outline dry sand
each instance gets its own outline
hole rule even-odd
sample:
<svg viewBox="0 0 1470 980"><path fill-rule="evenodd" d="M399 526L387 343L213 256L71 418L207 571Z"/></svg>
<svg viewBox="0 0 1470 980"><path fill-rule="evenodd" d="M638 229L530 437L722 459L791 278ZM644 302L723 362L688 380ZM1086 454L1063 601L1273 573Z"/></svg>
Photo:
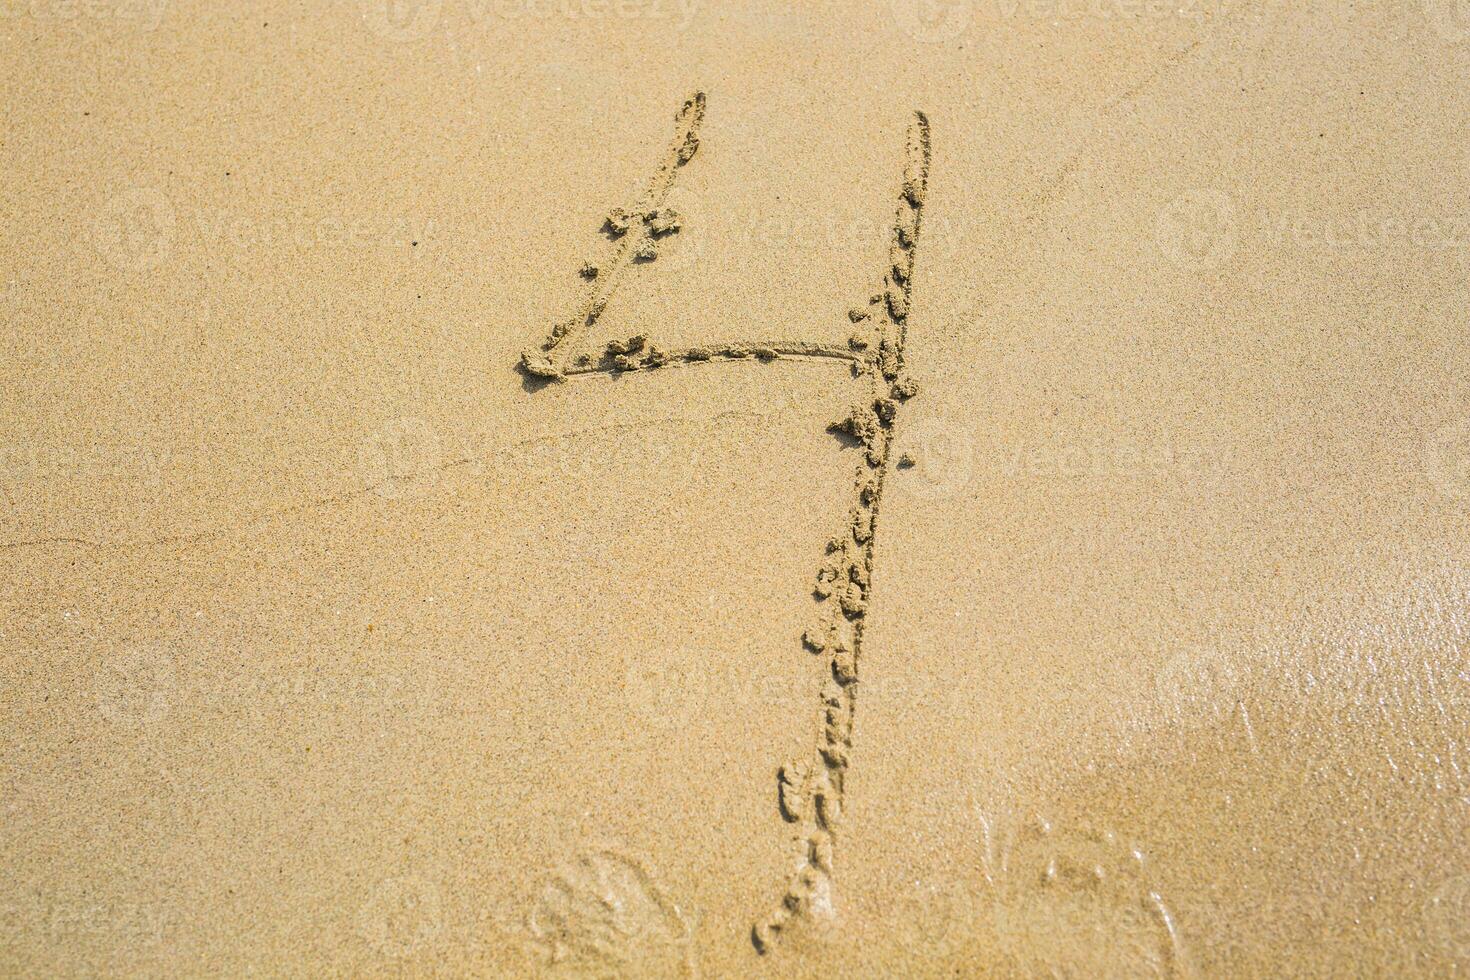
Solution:
<svg viewBox="0 0 1470 980"><path fill-rule="evenodd" d="M1455 4L964 0L863 5L659 0L434 0L235 5L148 0L2 0L0 446L0 972L8 974L303 975L1443 975L1470 970L1470 372L1467 344L1470 22Z"/></svg>

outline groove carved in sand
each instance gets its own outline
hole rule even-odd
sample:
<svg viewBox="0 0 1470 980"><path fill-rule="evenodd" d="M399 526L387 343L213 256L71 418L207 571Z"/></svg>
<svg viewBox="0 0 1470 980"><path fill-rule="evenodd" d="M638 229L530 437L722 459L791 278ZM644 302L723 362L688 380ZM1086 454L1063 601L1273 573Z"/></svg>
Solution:
<svg viewBox="0 0 1470 980"><path fill-rule="evenodd" d="M874 570L875 536L900 406L918 391L904 365L915 258L931 155L928 118L917 112L907 132L904 170L889 247L889 262L877 289L847 315L854 331L845 346L789 339L764 339L664 350L643 334L610 343L596 356L582 351L585 334L601 315L611 295L638 266L656 260L660 242L680 231L683 219L664 205L680 169L696 155L705 106L704 93L695 93L678 111L674 138L641 200L633 207L610 212L603 230L614 243L604 265L584 264L581 273L588 283L587 298L573 319L556 324L539 347L522 354L521 370L549 384L592 374L636 373L674 366L817 358L843 365L861 389L856 403L846 417L828 427L860 448L848 512L838 533L829 541L812 589L822 615L800 638L804 647L825 660L816 744L810 760L781 766L777 776L777 812L795 827L795 868L776 904L751 927L754 948L765 954L797 920L831 914L835 845L843 809L865 625Z"/></svg>

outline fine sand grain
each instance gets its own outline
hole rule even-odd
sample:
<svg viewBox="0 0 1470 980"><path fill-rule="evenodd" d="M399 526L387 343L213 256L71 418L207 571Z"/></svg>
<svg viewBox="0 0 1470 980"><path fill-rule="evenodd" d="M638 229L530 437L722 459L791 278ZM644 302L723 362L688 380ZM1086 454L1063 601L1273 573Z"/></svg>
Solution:
<svg viewBox="0 0 1470 980"><path fill-rule="evenodd" d="M1451 975L1470 969L1470 372L1465 311L1470 304L1470 22L1454 3L913 2L814 5L698 0L347 0L320 5L0 0L1 181L0 344L0 975L1128 976Z"/></svg>

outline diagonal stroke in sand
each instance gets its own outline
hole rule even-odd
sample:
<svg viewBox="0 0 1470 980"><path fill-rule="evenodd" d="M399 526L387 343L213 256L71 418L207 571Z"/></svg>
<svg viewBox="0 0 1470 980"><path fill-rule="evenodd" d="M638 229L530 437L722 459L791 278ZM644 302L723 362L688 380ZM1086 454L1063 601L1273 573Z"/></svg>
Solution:
<svg viewBox="0 0 1470 980"><path fill-rule="evenodd" d="M787 339L762 339L667 350L642 335L612 342L596 355L584 351L586 334L602 314L611 295L636 268L657 258L660 241L678 233L683 219L664 204L679 171L696 155L705 108L705 94L696 92L677 112L675 136L641 199L631 208L611 211L603 228L613 242L604 266L585 265L581 273L588 282L587 298L572 319L556 324L539 347L523 352L520 367L528 376L547 384L595 374L638 373L672 366L798 359L827 359L845 368L862 392L848 416L830 426L860 448L849 510L840 531L830 539L813 587L822 615L800 638L805 648L825 658L827 675L821 688L818 737L810 760L782 765L777 775L778 810L783 820L796 825L796 867L774 907L752 925L751 940L761 954L770 950L784 932L801 919L830 915L833 909L834 850L841 819L851 748L864 632L874 568L875 535L900 406L917 392L903 365L915 259L931 153L928 119L917 111L906 135L905 164L882 288L846 314L855 329L846 346Z"/></svg>

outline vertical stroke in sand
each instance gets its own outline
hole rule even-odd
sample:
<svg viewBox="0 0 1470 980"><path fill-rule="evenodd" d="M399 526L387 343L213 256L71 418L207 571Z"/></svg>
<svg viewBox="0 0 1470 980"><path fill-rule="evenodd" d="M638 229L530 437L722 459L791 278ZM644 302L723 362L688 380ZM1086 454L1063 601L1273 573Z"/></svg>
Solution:
<svg viewBox="0 0 1470 980"><path fill-rule="evenodd" d="M860 448L848 509L838 533L829 540L813 588L821 615L800 639L804 647L825 660L816 745L809 760L783 765L777 773L777 803L781 819L795 825L795 868L774 906L751 927L752 943L762 954L770 950L784 932L801 919L830 914L833 907L834 854L844 801L866 621L875 561L875 539L900 406L917 392L904 366L915 259L931 154L928 118L917 111L906 135L904 170L889 247L888 266L874 292L846 314L854 331L845 346L782 338L767 338L667 350L642 335L610 342L597 356L578 350L612 294L635 265L656 259L660 241L679 232L682 219L663 204L680 170L696 154L706 97L696 92L677 113L675 137L642 198L631 208L611 211L603 228L612 240L605 264L583 266L589 293L573 319L556 324L539 347L522 353L521 368L529 375L553 383L591 374L644 372L668 366L792 359L824 359L844 367L861 392L847 417L829 426Z"/></svg>

